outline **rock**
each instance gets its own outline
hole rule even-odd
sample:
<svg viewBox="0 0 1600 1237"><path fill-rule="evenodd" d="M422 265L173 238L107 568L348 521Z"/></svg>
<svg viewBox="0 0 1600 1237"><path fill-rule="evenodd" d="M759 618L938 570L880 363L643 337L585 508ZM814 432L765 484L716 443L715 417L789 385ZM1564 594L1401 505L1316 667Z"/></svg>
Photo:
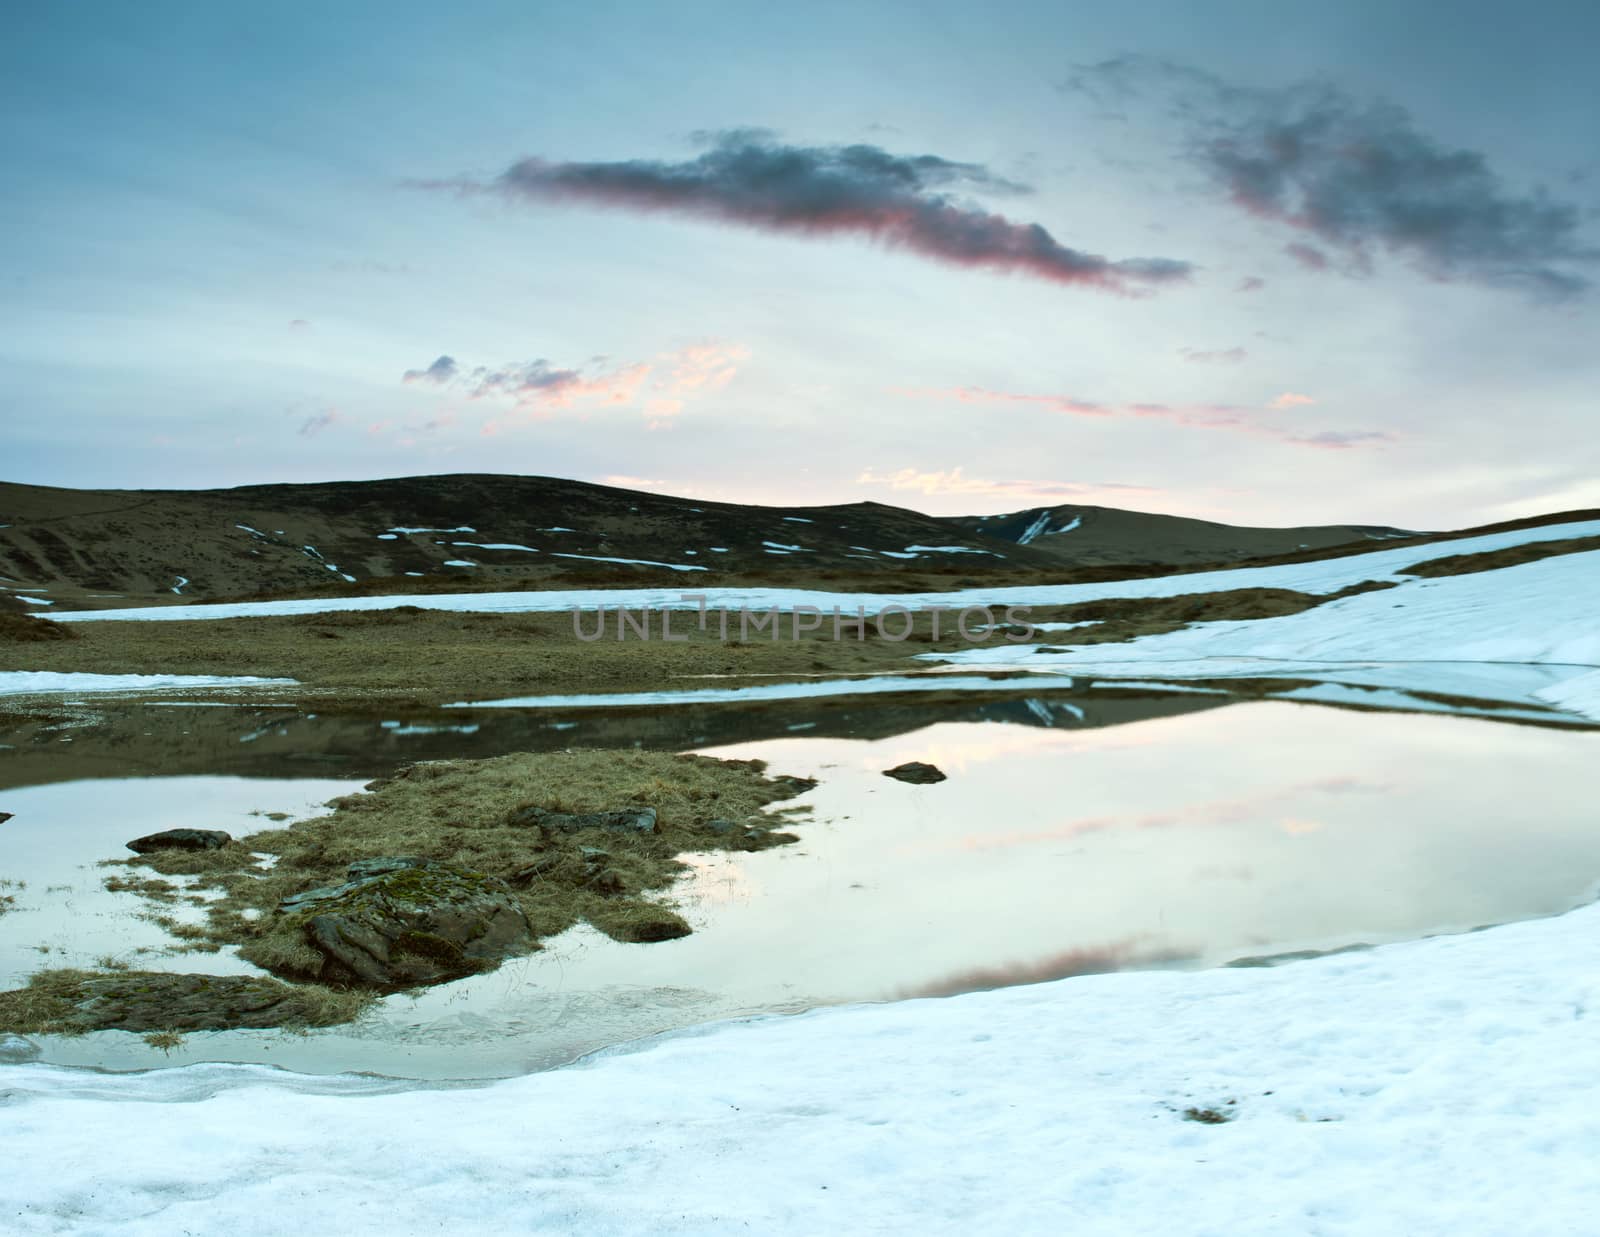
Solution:
<svg viewBox="0 0 1600 1237"><path fill-rule="evenodd" d="M576 814L551 812L538 807L528 807L511 816L511 823L517 825L537 825L558 833L574 833L592 829L639 833L650 833L656 831L657 813L653 807L642 807Z"/></svg>
<svg viewBox="0 0 1600 1237"><path fill-rule="evenodd" d="M935 766L926 763L912 761L884 771L884 775L911 784L933 784L946 780L947 776Z"/></svg>
<svg viewBox="0 0 1600 1237"><path fill-rule="evenodd" d="M531 926L509 887L501 880L444 863L396 870L349 884L313 901L304 928L308 943L324 955L323 980L393 988L439 983L492 968L506 957L531 951L537 944Z"/></svg>
<svg viewBox="0 0 1600 1237"><path fill-rule="evenodd" d="M140 854L169 849L204 851L219 849L232 841L231 835L222 831L178 828L158 832L135 839L126 844L128 848Z"/></svg>
<svg viewBox="0 0 1600 1237"><path fill-rule="evenodd" d="M592 847L579 847L579 855L587 864L600 864L611 857L610 852L603 849Z"/></svg>
<svg viewBox="0 0 1600 1237"><path fill-rule="evenodd" d="M14 818L13 813L4 812L0 812L0 825Z"/></svg>
<svg viewBox="0 0 1600 1237"><path fill-rule="evenodd" d="M0 1034L0 1064L19 1064L37 1060L41 1054L41 1049L32 1041L19 1035L9 1034Z"/></svg>
<svg viewBox="0 0 1600 1237"><path fill-rule="evenodd" d="M739 827L736 822L723 818L708 820L703 827L708 831L717 835L730 835Z"/></svg>
<svg viewBox="0 0 1600 1237"><path fill-rule="evenodd" d="M415 868L432 866L432 861L417 857L375 857L356 861L349 865L347 872L349 880L356 881L397 871Z"/></svg>

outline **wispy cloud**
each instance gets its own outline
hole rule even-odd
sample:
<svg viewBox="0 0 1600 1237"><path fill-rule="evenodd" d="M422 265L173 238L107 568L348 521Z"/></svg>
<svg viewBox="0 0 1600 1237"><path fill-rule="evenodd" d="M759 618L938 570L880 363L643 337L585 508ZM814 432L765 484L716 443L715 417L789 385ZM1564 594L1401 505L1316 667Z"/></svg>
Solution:
<svg viewBox="0 0 1600 1237"><path fill-rule="evenodd" d="M1256 216L1300 230L1318 243L1288 245L1289 256L1314 270L1332 267L1331 250L1347 273L1365 273L1376 250L1400 256L1432 278L1517 288L1545 298L1571 297L1589 288L1590 278L1570 268L1600 261L1600 250L1582 235L1583 209L1540 190L1525 191L1510 187L1482 153L1457 147L1419 130L1407 110L1388 101L1360 99L1329 83L1311 83L1279 88L1238 87L1202 71L1147 57L1129 56L1079 70L1068 85L1106 102L1153 94L1170 104L1186 128L1190 154L1234 204Z"/></svg>
<svg viewBox="0 0 1600 1237"><path fill-rule="evenodd" d="M883 486L899 491L912 491L927 495L992 495L1013 497L1019 500L1082 499L1101 494L1150 495L1164 492L1154 487L1114 482L1089 483L1015 479L999 480L966 476L961 466L946 470L921 471L908 467L889 473L879 473L871 469L863 470L856 479L857 484Z"/></svg>
<svg viewBox="0 0 1600 1237"><path fill-rule="evenodd" d="M702 135L711 147L695 158L679 161L554 162L536 158L521 159L491 182L421 182L422 187L495 192L514 199L587 205L628 211L687 215L769 232L812 237L850 235L944 263L1126 294L1140 294L1190 277L1191 264L1168 258L1111 259L1063 245L1040 223L1014 221L956 193L1014 196L1028 190L978 165L927 155L896 155L874 145L800 146L783 143L764 130L736 129Z"/></svg>
<svg viewBox="0 0 1600 1237"><path fill-rule="evenodd" d="M1198 364L1213 364L1232 365L1242 363L1247 357L1247 351L1242 347L1236 346L1222 350L1199 350L1187 348L1180 349L1180 353L1186 361Z"/></svg>
<svg viewBox="0 0 1600 1237"><path fill-rule="evenodd" d="M1070 395L1015 393L976 387L936 389L894 389L894 393L910 398L946 399L969 403L1003 403L1032 405L1047 411L1073 416L1106 419L1127 418L1164 420L1186 428L1236 432L1299 446L1324 449L1376 446L1397 441L1396 436L1383 431L1362 431L1347 433L1301 432L1262 418L1263 409L1233 404L1102 403ZM1274 412L1315 401L1311 397L1286 391L1264 406L1265 411Z"/></svg>
<svg viewBox="0 0 1600 1237"><path fill-rule="evenodd" d="M425 369L417 370L407 370L402 377L404 383L426 383L436 385L445 385L455 379L459 372L457 362L449 355L441 355Z"/></svg>
<svg viewBox="0 0 1600 1237"><path fill-rule="evenodd" d="M299 437L314 437L343 419L340 413L335 409L330 408L308 417L301 425L298 431Z"/></svg>
<svg viewBox="0 0 1600 1237"><path fill-rule="evenodd" d="M509 404L513 412L538 417L584 403L603 406L638 406L647 414L653 427L663 427L682 410L687 399L721 389L734 378L750 350L739 344L703 342L662 354L652 360L618 365L601 358L577 367L560 367L545 359L465 369L450 355L442 355L426 368L404 371L402 382L456 390L469 399ZM513 418L503 416L485 424L483 433L493 434L506 427Z"/></svg>

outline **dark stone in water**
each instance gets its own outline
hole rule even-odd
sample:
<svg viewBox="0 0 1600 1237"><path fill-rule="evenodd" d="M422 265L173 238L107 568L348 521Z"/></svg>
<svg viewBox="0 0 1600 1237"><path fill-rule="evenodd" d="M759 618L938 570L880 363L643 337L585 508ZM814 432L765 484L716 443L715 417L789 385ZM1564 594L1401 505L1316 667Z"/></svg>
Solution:
<svg viewBox="0 0 1600 1237"><path fill-rule="evenodd" d="M908 762L884 771L884 775L911 784L933 784L946 780L947 776L935 766L921 762Z"/></svg>
<svg viewBox="0 0 1600 1237"><path fill-rule="evenodd" d="M6 812L0 812L0 824L3 824L13 818L13 814Z"/></svg>
<svg viewBox="0 0 1600 1237"><path fill-rule="evenodd" d="M501 880L444 863L395 870L330 890L312 902L316 913L305 922L306 941L324 955L323 980L390 988L436 984L493 968L507 957L532 951L536 943L532 928L509 887Z"/></svg>
<svg viewBox="0 0 1600 1237"><path fill-rule="evenodd" d="M592 829L597 829L628 833L651 833L656 830L657 814L653 806L584 813L554 813L538 807L529 807L511 816L511 823L517 825L537 825L558 833L574 833Z"/></svg>
<svg viewBox="0 0 1600 1237"><path fill-rule="evenodd" d="M135 839L126 844L128 848L140 854L169 849L204 851L220 849L232 841L231 835L222 831L178 828L158 832Z"/></svg>

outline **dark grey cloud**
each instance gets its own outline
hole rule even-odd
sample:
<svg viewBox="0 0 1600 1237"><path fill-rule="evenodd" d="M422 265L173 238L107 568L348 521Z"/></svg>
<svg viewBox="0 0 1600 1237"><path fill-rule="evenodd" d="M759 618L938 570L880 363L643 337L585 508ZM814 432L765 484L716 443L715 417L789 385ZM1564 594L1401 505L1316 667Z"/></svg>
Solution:
<svg viewBox="0 0 1600 1237"><path fill-rule="evenodd" d="M407 370L402 377L404 383L428 383L436 385L444 385L452 381L458 374L459 370L456 362L451 356L441 355L424 370Z"/></svg>
<svg viewBox="0 0 1600 1237"><path fill-rule="evenodd" d="M631 211L682 214L767 231L815 238L849 234L945 263L1124 293L1137 293L1189 278L1193 268L1187 262L1166 258L1110 259L1062 245L1039 223L1016 222L956 194L1022 195L1027 189L977 164L951 161L934 155L898 155L869 144L811 147L784 144L764 130L732 130L697 136L711 145L699 156L684 161L552 162L534 158L518 161L488 185L459 182L430 186L496 192L518 199L574 203Z"/></svg>
<svg viewBox="0 0 1600 1237"><path fill-rule="evenodd" d="M1191 155L1235 205L1253 214L1302 231L1309 242L1290 245L1289 254L1307 268L1366 273L1378 251L1400 257L1433 279L1517 288L1553 300L1587 291L1591 280L1577 269L1600 260L1600 251L1582 235L1583 212L1579 206L1555 199L1542 189L1523 191L1509 186L1480 152L1457 148L1418 130L1407 110L1387 101L1358 99L1334 85L1315 83L1279 88L1239 88L1198 70L1142 57L1125 57L1079 70L1067 85L1111 106L1141 95L1163 99L1185 133Z"/></svg>

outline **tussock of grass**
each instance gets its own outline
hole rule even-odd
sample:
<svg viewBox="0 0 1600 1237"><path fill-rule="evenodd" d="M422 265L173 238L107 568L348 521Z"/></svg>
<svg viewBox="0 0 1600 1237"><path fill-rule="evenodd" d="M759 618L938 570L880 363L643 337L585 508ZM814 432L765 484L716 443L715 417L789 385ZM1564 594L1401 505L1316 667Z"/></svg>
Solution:
<svg viewBox="0 0 1600 1237"><path fill-rule="evenodd" d="M551 936L584 919L618 941L662 940L688 933L688 925L657 897L684 867L677 856L686 851L758 849L794 840L759 809L809 788L808 781L766 777L763 764L641 751L576 750L414 764L363 793L332 800L333 814L250 835L216 851L158 852L120 862L170 875L191 875L225 895L210 905L205 928L181 928L193 943L238 944L242 957L278 975L312 981L322 975L323 956L306 942L305 925L317 908L278 913L280 899L309 889L340 884L355 860L391 856L423 857L508 881L539 938ZM592 829L571 833L513 821L526 808L578 813L628 806L650 806L658 812L656 832L644 834ZM277 855L273 868L259 869L252 851ZM731 832L711 829L713 819L735 823Z"/></svg>
<svg viewBox="0 0 1600 1237"><path fill-rule="evenodd" d="M337 991L314 984L289 985L267 977L191 975L126 970L102 972L66 968L38 971L24 988L0 993L0 1030L28 1034L76 1034L111 1029L169 1034L240 1027L309 1027L333 1025L353 1020L371 999L367 994Z"/></svg>

